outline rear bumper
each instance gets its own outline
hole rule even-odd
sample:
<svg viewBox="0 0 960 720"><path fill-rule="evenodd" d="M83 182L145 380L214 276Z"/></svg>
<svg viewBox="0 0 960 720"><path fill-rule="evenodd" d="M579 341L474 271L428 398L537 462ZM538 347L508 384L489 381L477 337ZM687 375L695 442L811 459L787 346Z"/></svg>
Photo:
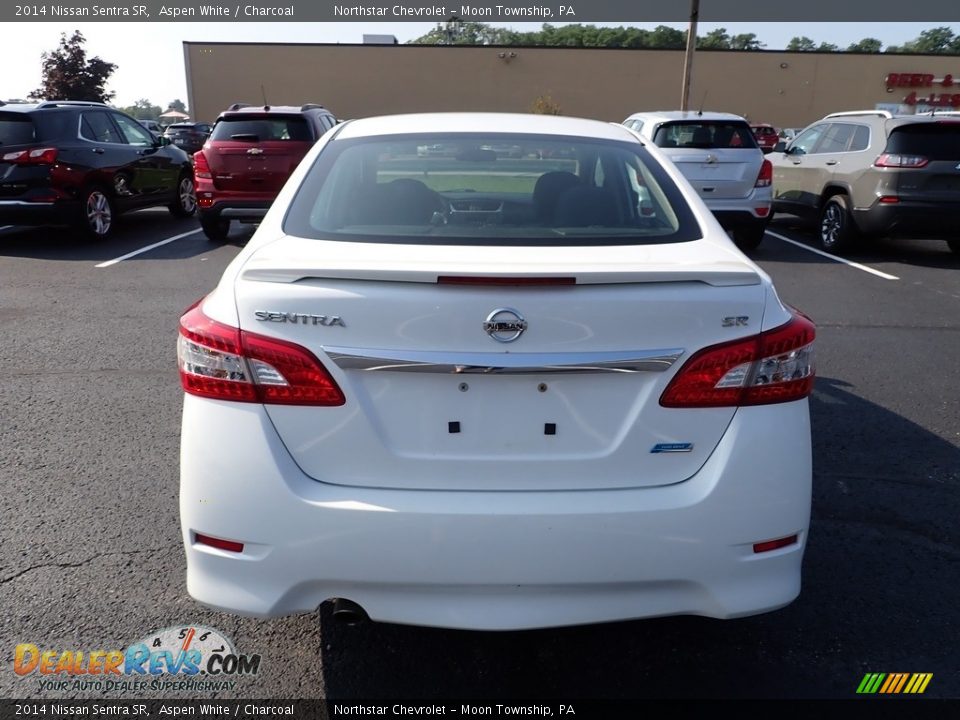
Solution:
<svg viewBox="0 0 960 720"><path fill-rule="evenodd" d="M258 220L263 218L277 196L275 192L251 192L224 190L216 188L210 179L195 178L195 187L198 204L198 210L201 216L212 220L223 219Z"/></svg>
<svg viewBox="0 0 960 720"><path fill-rule="evenodd" d="M809 523L811 476L808 402L739 409L719 446L695 476L673 486L630 490L541 492L468 492L384 490L330 485L310 480L294 463L262 408L186 396L183 419L180 511L188 566L187 591L202 604L236 613L264 617L310 612L325 600L342 596L360 604L374 620L440 627L499 630L570 625L679 614L731 618L774 610L789 603L799 594L801 562ZM243 553L224 552L195 542L197 533L245 543ZM754 554L753 543L797 534L800 542L768 553Z"/></svg>
<svg viewBox="0 0 960 720"><path fill-rule="evenodd" d="M80 217L81 206L79 201L60 200L53 202L27 202L11 200L0 200L0 224L7 225L28 225L67 224Z"/></svg>
<svg viewBox="0 0 960 720"><path fill-rule="evenodd" d="M951 239L960 238L960 203L902 202L887 205L878 203L867 209L854 209L853 214L857 227L868 235L901 237Z"/></svg>
<svg viewBox="0 0 960 720"><path fill-rule="evenodd" d="M199 211L202 217L214 219L258 220L264 218L273 200L272 196L270 199L258 200L238 200L226 199L214 201L213 205L206 207L201 207Z"/></svg>
<svg viewBox="0 0 960 720"><path fill-rule="evenodd" d="M769 224L772 212L764 216L759 216L752 212L740 210L734 211L723 211L719 210L712 213L723 228L728 230L741 227L756 226L761 226L765 227Z"/></svg>
<svg viewBox="0 0 960 720"><path fill-rule="evenodd" d="M753 192L745 198L727 199L713 199L705 198L705 202L708 208L724 229L761 224L766 226L772 215L772 189L768 188L755 188Z"/></svg>

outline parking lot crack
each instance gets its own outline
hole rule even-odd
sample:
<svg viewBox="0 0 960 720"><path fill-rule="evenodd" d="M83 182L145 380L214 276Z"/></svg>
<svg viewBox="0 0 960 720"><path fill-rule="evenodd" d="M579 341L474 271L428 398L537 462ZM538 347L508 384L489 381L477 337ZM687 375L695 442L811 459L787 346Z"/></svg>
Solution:
<svg viewBox="0 0 960 720"><path fill-rule="evenodd" d="M152 548L139 550L119 551L104 553L99 553L83 560L75 562L47 563L43 563L31 566L5 578L0 579L0 586L16 580L31 572L47 568L59 568L64 569L82 567L102 558L117 556L125 556L136 555L146 553L155 553L159 552L180 549L180 544L156 548Z"/></svg>

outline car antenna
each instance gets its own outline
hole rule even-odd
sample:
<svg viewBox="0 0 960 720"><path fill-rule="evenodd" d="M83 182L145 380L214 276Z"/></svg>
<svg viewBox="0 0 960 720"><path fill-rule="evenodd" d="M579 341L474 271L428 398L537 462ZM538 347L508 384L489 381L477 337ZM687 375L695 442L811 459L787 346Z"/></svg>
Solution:
<svg viewBox="0 0 960 720"><path fill-rule="evenodd" d="M265 85L261 84L261 92L263 101L263 105L266 109L267 108L269 107L267 101L264 86Z"/></svg>
<svg viewBox="0 0 960 720"><path fill-rule="evenodd" d="M708 92L708 88L704 93L697 113L698 117L702 117L703 113L703 109Z"/></svg>

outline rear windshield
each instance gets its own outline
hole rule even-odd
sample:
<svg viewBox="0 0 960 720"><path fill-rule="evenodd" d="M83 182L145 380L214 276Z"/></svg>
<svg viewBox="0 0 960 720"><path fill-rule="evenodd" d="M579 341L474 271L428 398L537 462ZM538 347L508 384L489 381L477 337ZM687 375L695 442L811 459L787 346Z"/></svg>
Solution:
<svg viewBox="0 0 960 720"><path fill-rule="evenodd" d="M938 121L940 122L919 123L897 127L890 134L886 148L887 153L914 155L923 156L933 161L945 160L954 161L960 160L960 121Z"/></svg>
<svg viewBox="0 0 960 720"><path fill-rule="evenodd" d="M0 113L0 145L6 146L13 145L30 144L36 140L34 125L30 117L17 113Z"/></svg>
<svg viewBox="0 0 960 720"><path fill-rule="evenodd" d="M5 146L45 142L57 139L76 138L78 133L78 120L75 113L50 110L26 114L17 112L0 112L0 146Z"/></svg>
<svg viewBox="0 0 960 720"><path fill-rule="evenodd" d="M332 141L319 155L296 195L285 219L284 232L301 237L334 240L456 245L608 245L680 242L700 238L700 229L679 189L638 142L590 141L579 137L494 134L409 135Z"/></svg>
<svg viewBox="0 0 960 720"><path fill-rule="evenodd" d="M243 115L235 115L217 121L210 140L230 140L246 142L279 141L313 141L309 125L304 117L299 115L289 116L273 115L269 116Z"/></svg>
<svg viewBox="0 0 960 720"><path fill-rule="evenodd" d="M680 121L665 123L657 129L654 138L655 145L664 148L685 148L708 149L733 148L758 148L751 129L745 122L729 121Z"/></svg>

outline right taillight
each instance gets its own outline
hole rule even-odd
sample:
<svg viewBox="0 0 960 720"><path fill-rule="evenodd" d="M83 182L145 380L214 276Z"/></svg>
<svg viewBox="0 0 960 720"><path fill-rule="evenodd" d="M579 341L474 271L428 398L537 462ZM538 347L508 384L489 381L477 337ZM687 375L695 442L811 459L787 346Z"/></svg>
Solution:
<svg viewBox="0 0 960 720"><path fill-rule="evenodd" d="M814 350L815 326L809 319L795 312L792 319L784 325L751 337L706 348L694 354L677 373L661 396L660 405L671 408L692 408L759 405L794 401L808 396L812 390L815 377Z"/></svg>
<svg viewBox="0 0 960 720"><path fill-rule="evenodd" d="M178 341L178 361L182 386L187 393L203 397L240 402L295 405L338 406L346 402L343 393L319 360L307 349L295 344L244 331L220 323L206 316L197 303L180 318L180 335Z"/></svg>
<svg viewBox="0 0 960 720"><path fill-rule="evenodd" d="M887 168L922 168L928 164L928 159L923 156L889 153L883 153L874 162L874 167Z"/></svg>
<svg viewBox="0 0 960 720"><path fill-rule="evenodd" d="M212 174L207 159L202 151L198 151L193 155L194 165L194 177L200 179L212 179Z"/></svg>
<svg viewBox="0 0 960 720"><path fill-rule="evenodd" d="M772 168L772 164L770 160L764 159L762 163L761 168L755 183L755 187L769 187L772 183L773 172Z"/></svg>

